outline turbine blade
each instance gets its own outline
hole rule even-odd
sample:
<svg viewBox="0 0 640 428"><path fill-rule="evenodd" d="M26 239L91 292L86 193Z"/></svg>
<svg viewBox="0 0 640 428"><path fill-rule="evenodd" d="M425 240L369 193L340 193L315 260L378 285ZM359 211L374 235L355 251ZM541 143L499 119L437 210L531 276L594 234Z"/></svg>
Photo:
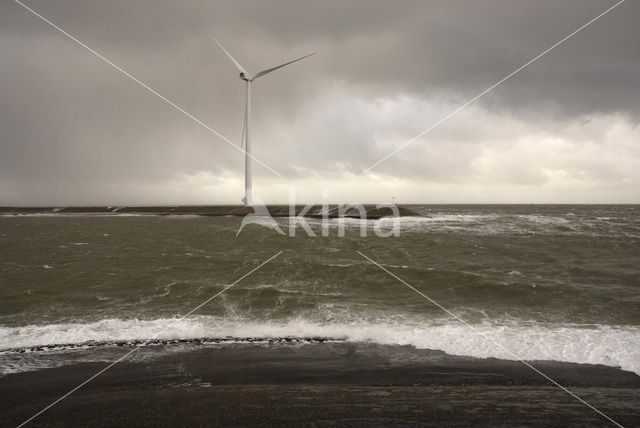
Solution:
<svg viewBox="0 0 640 428"><path fill-rule="evenodd" d="M226 54L231 60L239 71L244 74L248 77L250 77L250 73L248 73L238 61L234 58L232 56L220 43L215 37L211 36L211 37L215 42Z"/></svg>
<svg viewBox="0 0 640 428"><path fill-rule="evenodd" d="M290 64L301 60L313 55L317 53L318 52L314 52L312 53L304 56L275 67L264 70L259 72L254 76L252 80L254 80L264 75L283 67Z"/></svg>

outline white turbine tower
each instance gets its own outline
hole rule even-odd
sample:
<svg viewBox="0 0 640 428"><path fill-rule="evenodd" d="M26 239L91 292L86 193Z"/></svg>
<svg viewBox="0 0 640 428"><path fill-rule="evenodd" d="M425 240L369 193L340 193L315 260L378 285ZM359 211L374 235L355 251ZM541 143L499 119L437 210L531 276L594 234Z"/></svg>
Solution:
<svg viewBox="0 0 640 428"><path fill-rule="evenodd" d="M251 113L251 83L258 78L278 69L290 64L301 60L315 54L315 52L277 66L258 72L253 76L249 73L243 67L216 39L212 37L213 39L233 62L239 72L240 79L245 81L246 89L246 95L245 114L242 137L242 144L244 145L245 157L245 196L242 201L248 206L252 206L253 202L252 191L252 176L251 165L252 157L251 152L250 135Z"/></svg>

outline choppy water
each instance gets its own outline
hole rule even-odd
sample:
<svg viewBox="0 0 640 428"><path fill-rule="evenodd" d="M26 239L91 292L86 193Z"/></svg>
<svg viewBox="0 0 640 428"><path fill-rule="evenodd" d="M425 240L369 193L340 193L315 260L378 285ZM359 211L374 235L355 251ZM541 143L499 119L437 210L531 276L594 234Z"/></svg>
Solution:
<svg viewBox="0 0 640 428"><path fill-rule="evenodd" d="M150 339L311 337L388 344L406 344L461 355L514 359L513 355L494 344L499 343L523 359L545 359L606 364L640 372L640 206L497 206L421 206L416 208L427 216L400 219L400 237L377 238L373 229L378 221L387 227L390 220L347 222L346 237L339 237L335 219L330 225L328 237L309 237L299 228L294 238L251 224L235 237L242 219L233 217L73 216L0 216L0 372L34 369L18 351L61 352L60 344L71 345ZM461 323L359 255L359 250L470 324ZM185 319L177 319L281 250L281 255ZM321 222L308 220L319 236ZM367 227L368 237L360 237L360 226ZM288 218L276 219L286 231Z"/></svg>

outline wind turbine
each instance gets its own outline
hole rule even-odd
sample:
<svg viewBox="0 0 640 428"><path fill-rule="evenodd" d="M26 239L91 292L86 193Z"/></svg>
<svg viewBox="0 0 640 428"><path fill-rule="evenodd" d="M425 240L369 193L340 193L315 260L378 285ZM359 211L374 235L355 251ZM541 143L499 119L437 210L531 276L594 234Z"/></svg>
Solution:
<svg viewBox="0 0 640 428"><path fill-rule="evenodd" d="M260 71L253 76L222 46L218 40L213 37L212 38L231 60L239 71L239 76L241 80L245 81L246 92L245 101L245 114L242 137L242 144L244 145L245 157L245 196L242 200L246 206L253 206L252 187L252 174L251 165L252 157L251 152L250 135L251 113L251 83L258 78L283 67L306 58L317 53L315 52L277 66Z"/></svg>

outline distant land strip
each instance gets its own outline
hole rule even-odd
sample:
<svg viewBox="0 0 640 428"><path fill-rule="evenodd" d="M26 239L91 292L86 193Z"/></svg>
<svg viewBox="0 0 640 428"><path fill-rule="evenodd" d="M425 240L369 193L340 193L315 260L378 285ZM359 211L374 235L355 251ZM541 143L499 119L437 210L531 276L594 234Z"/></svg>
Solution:
<svg viewBox="0 0 640 428"><path fill-rule="evenodd" d="M70 215L75 214L114 215L131 214L167 216L189 215L206 216L243 216L255 213L259 215L263 214L260 206L256 211L253 207L239 205L178 205L174 206L88 206L66 207L0 207L0 215ZM361 218L361 212L357 209L348 205L341 209L336 205L312 205L310 209L305 205L297 205L293 208L286 205L266 205L271 217L289 217L293 215L314 218L321 218L325 216L329 218L345 217L350 218ZM366 213L364 219L376 219L395 216L393 210L388 206L380 208L370 205L362 205ZM420 216L422 215L407 207L396 206L399 216Z"/></svg>

